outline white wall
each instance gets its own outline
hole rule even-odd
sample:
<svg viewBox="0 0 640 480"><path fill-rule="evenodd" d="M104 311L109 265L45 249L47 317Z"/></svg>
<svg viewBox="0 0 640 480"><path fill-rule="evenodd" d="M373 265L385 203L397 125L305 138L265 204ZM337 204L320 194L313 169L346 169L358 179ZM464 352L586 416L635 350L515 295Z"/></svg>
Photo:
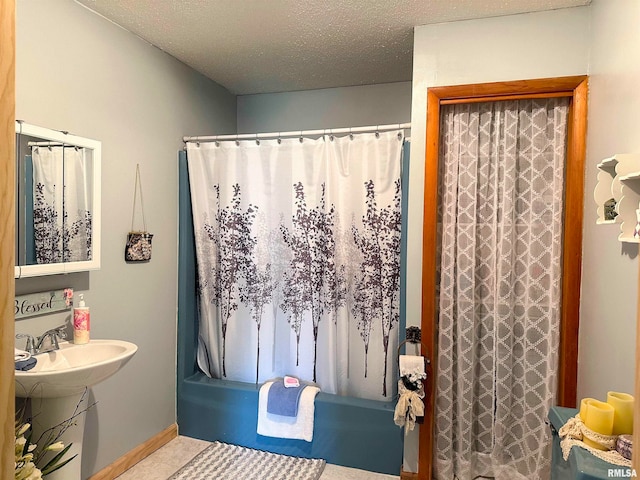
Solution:
<svg viewBox="0 0 640 480"><path fill-rule="evenodd" d="M411 81L386 84L333 88L292 92L238 96L237 125L239 133L254 133L364 126L401 123L409 122L411 113Z"/></svg>
<svg viewBox="0 0 640 480"><path fill-rule="evenodd" d="M635 370L635 337L638 276L637 245L618 243L619 225L596 225L595 205L592 194L596 183L596 164L602 159L617 153L640 153L640 96L637 89L640 84L640 3L636 0L594 0L591 7L591 54L585 207L584 214L583 268L581 306L578 383L578 398L593 397L604 399L608 390L633 393Z"/></svg>
<svg viewBox="0 0 640 480"><path fill-rule="evenodd" d="M99 271L16 281L17 294L71 286L83 293L91 309L93 338L114 338L132 341L140 347L137 354L119 373L93 389L93 399L99 403L87 416L82 472L86 478L175 422L176 396L177 222L177 151L182 148L182 136L213 132L236 133L236 97L178 61L71 0L58 0L54 2L17 0L17 117L30 123L62 130L102 141L102 267ZM154 234L152 260L147 264L128 265L123 261L124 243L130 225L136 162L141 166L148 229ZM16 332L38 333L65 320L65 315L50 315L16 322Z"/></svg>
<svg viewBox="0 0 640 480"><path fill-rule="evenodd" d="M408 222L407 323L419 325L421 308L422 225L424 184L424 162L414 161L425 156L426 96L428 87L564 76L587 74L588 68L589 44L589 7L580 7L545 12L481 19L416 27L414 33L414 60L412 100L412 135ZM412 436L405 444L405 470L417 472L417 444Z"/></svg>

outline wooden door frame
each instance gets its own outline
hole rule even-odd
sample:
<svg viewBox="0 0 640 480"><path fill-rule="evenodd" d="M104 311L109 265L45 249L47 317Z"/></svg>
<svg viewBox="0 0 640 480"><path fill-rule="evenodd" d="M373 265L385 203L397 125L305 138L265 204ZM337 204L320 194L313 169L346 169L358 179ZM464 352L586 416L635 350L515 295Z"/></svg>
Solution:
<svg viewBox="0 0 640 480"><path fill-rule="evenodd" d="M15 400L14 369L12 356L14 344L14 318L13 305L15 289L14 275L15 191L14 187L15 173L15 1L11 0L6 1L2 0L0 4L0 406L0 478L14 478L15 446Z"/></svg>
<svg viewBox="0 0 640 480"><path fill-rule="evenodd" d="M561 328L559 355L559 366L558 405L576 407L579 308L582 249L583 200L584 196L584 168L586 152L586 137L588 76L574 76L553 78L428 88L427 93L423 250L422 295L422 317L421 321L423 348L428 354L431 364L425 402L425 423L420 427L418 475L419 480L430 480L432 476L432 464L434 433L435 387L434 375L437 370L436 341L437 326L436 311L436 256L437 238L436 234L438 167L440 136L440 105L455 103L466 103L512 99L554 97L564 96L572 98L568 122L567 167L565 201Z"/></svg>

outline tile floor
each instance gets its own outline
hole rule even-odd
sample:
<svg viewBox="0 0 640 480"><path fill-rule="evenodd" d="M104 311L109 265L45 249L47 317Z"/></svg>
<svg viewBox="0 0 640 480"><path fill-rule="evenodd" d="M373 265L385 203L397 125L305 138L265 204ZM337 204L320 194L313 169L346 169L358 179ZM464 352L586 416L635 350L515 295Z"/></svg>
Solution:
<svg viewBox="0 0 640 480"><path fill-rule="evenodd" d="M209 442L182 436L179 436L134 466L129 470L116 478L116 480L166 480L207 446ZM327 464L319 480L398 480L400 476L387 475L334 465Z"/></svg>

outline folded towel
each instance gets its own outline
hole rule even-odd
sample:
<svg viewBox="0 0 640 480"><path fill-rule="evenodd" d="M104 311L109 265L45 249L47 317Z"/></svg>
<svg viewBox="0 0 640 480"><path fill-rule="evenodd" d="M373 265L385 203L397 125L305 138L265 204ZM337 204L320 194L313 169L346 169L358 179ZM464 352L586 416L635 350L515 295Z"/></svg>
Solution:
<svg viewBox="0 0 640 480"><path fill-rule="evenodd" d="M296 417L298 413L299 399L305 385L294 387L286 387L282 380L274 382L269 389L268 393L267 412L273 414L291 417Z"/></svg>
<svg viewBox="0 0 640 480"><path fill-rule="evenodd" d="M310 443L313 439L314 418L315 410L315 397L320 390L318 387L308 385L302 391L299 401L298 415L295 417L291 417L267 413L268 393L273 382L266 382L260 387L258 412L257 433L260 435L272 437L304 440Z"/></svg>
<svg viewBox="0 0 640 480"><path fill-rule="evenodd" d="M26 371L31 369L36 365L37 361L38 360L34 357L29 357L28 359L24 360L20 360L15 362L15 369L17 370Z"/></svg>
<svg viewBox="0 0 640 480"><path fill-rule="evenodd" d="M28 352L17 348L14 348L14 360L15 362L29 359L32 355Z"/></svg>

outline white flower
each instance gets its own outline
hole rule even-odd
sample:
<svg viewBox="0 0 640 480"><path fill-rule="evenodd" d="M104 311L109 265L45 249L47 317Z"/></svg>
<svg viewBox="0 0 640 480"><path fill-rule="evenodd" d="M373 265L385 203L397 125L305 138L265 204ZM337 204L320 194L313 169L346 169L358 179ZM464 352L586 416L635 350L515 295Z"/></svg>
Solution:
<svg viewBox="0 0 640 480"><path fill-rule="evenodd" d="M18 431L16 434L17 437L22 436L23 436L26 431L30 428L30 424L28 423L26 423L22 425L22 426Z"/></svg>
<svg viewBox="0 0 640 480"><path fill-rule="evenodd" d="M15 439L15 444L17 449L18 445L19 447L23 448L26 443L26 440L24 436L20 436Z"/></svg>
<svg viewBox="0 0 640 480"><path fill-rule="evenodd" d="M64 444L61 442L56 442L46 447L46 450L54 451L58 451L64 449Z"/></svg>
<svg viewBox="0 0 640 480"><path fill-rule="evenodd" d="M27 463L17 466L15 472L15 480L41 480L42 476L41 471L31 462L27 462Z"/></svg>

